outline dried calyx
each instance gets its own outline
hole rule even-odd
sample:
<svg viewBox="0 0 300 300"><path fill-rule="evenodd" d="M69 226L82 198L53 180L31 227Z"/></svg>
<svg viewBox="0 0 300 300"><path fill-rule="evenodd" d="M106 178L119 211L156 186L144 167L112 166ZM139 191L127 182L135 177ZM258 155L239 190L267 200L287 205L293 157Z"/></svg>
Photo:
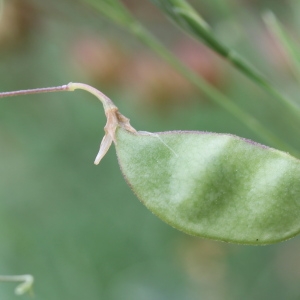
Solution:
<svg viewBox="0 0 300 300"><path fill-rule="evenodd" d="M115 134L117 127L121 127L133 133L136 133L136 131L130 124L130 120L121 114L118 109L110 99L98 90L88 85L80 83L69 83L66 87L66 91L73 91L79 89L85 90L96 96L102 103L104 107L105 113L107 118L107 122L104 128L105 134L101 142L99 151L94 162L97 166L101 160L105 156L113 141L116 145L116 142Z"/></svg>

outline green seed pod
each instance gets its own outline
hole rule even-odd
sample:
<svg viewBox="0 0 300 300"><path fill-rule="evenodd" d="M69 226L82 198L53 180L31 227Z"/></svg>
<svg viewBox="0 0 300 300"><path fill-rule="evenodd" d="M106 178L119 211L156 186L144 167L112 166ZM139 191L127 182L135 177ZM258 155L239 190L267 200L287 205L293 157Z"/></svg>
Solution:
<svg viewBox="0 0 300 300"><path fill-rule="evenodd" d="M299 217L300 213L300 162L288 154L233 135L199 132L169 132L152 134L140 132L132 133L120 127L116 131L116 151L123 174L129 185L138 197L153 213L172 226L186 233L212 239L245 244L266 244L278 242L292 237L299 233L300 227Z"/></svg>
<svg viewBox="0 0 300 300"><path fill-rule="evenodd" d="M73 91L81 88L95 95L103 104L107 120L104 137L94 164L99 163L114 141L120 166L127 182L138 197L153 213L172 226L186 233L212 239L243 244L262 245L282 241L297 235L300 230L300 184L300 161L286 153L233 135L202 132L185 132L179 131L160 133L152 133L137 131L130 125L129 120L121 114L111 100L93 87L80 83L71 83L57 87L0 93L0 97L59 91Z"/></svg>
<svg viewBox="0 0 300 300"><path fill-rule="evenodd" d="M137 131L130 125L129 120L121 114L111 100L95 89L83 84L71 83L66 86L67 90L84 89L96 95L103 103L107 119L104 136L95 163L98 164L114 141L118 158L123 174L129 185L138 197L153 213L172 226L186 233L212 239L243 244L262 245L278 242L292 237L298 234L300 230L299 216L300 212L300 161L286 153L233 135L202 132L178 132L152 133Z"/></svg>

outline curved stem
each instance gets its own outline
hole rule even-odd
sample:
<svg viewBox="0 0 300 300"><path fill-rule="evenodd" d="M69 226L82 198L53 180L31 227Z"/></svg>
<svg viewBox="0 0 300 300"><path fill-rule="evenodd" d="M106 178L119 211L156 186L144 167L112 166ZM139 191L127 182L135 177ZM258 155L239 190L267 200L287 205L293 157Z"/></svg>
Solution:
<svg viewBox="0 0 300 300"><path fill-rule="evenodd" d="M116 108L116 107L110 98L109 98L101 92L95 88L86 84L80 83L71 83L73 82L69 83L70 84L60 86L43 88L40 88L24 90L5 92L1 92L0 94L0 98L16 96L32 94L36 94L53 92L68 91L73 91L77 89L81 89L86 91L92 94L98 98L102 103L104 107L105 112L110 109L112 109Z"/></svg>
<svg viewBox="0 0 300 300"><path fill-rule="evenodd" d="M32 286L34 282L34 279L32 275L28 275L28 274L26 275L20 275L4 276L0 276L0 281L5 282L21 282L21 284L20 284L16 287L15 292L17 295L21 295L31 290Z"/></svg>
<svg viewBox="0 0 300 300"><path fill-rule="evenodd" d="M70 84L55 87L43 88L32 89L15 91L9 92L4 92L0 93L0 98L22 95L44 93L50 92L69 91L73 91L77 89L84 90L92 94L98 98L102 102L105 112L107 118L107 122L105 128L105 135L101 142L99 151L95 160L95 164L98 164L107 152L113 142L116 143L115 133L118 126L122 127L131 132L136 134L136 130L129 124L129 119L125 117L119 112L117 107L114 104L111 99L95 88L89 85L81 83L72 83L68 83Z"/></svg>
<svg viewBox="0 0 300 300"><path fill-rule="evenodd" d="M89 85L81 83L72 83L72 82L67 85L68 91L73 91L77 89L85 90L86 91L92 94L98 98L102 103L104 107L105 112L106 112L111 109L115 109L117 108L114 104L111 99L95 88Z"/></svg>

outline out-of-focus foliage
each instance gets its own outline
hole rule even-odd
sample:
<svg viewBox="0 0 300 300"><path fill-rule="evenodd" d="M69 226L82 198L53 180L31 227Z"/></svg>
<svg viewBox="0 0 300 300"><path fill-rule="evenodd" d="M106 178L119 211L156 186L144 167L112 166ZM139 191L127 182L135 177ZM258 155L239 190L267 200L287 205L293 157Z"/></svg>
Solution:
<svg viewBox="0 0 300 300"><path fill-rule="evenodd" d="M0 120L0 274L18 274L29 273L35 276L35 299L143 299L188 299L297 299L300 293L299 238L267 247L238 246L204 240L183 234L165 224L145 209L128 188L118 167L114 151L110 151L97 168L92 164L102 136L105 119L102 107L93 97L82 92L74 92L1 99ZM91 8L74 0L6 0L0 22L0 91L57 85L79 81L94 85L113 99L135 128L148 131L187 130L201 130L230 133L263 142L237 121L212 103L133 38ZM276 1L210 1L192 2L226 44L234 47L265 72L278 88L297 100L299 89L289 71L289 66L260 19L262 9L270 8L293 33L299 25L300 6L296 0ZM136 16L178 56L250 113L254 115L270 129L295 147L299 147L298 130L288 124L289 117L275 102L208 51L193 50L198 46L170 24L160 12L146 1L123 1ZM12 284L0 283L0 299L15 299ZM198 55L203 64L189 63Z"/></svg>

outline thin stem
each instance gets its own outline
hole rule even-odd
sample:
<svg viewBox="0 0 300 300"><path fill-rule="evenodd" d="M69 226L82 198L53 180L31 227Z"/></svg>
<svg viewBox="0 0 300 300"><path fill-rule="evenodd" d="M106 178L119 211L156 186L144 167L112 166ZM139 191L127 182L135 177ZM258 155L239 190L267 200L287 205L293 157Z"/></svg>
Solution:
<svg viewBox="0 0 300 300"><path fill-rule="evenodd" d="M17 91L8 92L4 92L0 93L0 98L22 95L44 93L50 92L69 91L73 91L77 89L81 89L86 91L92 94L98 98L102 102L105 112L107 119L106 125L104 129L105 135L101 143L99 151L97 156L95 160L95 164L99 164L100 160L104 157L111 145L113 141L116 143L115 133L118 126L119 126L133 133L136 133L136 130L130 125L129 120L120 113L119 113L118 109L114 104L108 97L98 90L93 87L86 84L80 83L72 83L68 83L70 84L55 87L43 88L32 89ZM6 279L9 281L14 280L18 281L20 277L11 277L3 276L5 277L0 277L0 281Z"/></svg>
<svg viewBox="0 0 300 300"><path fill-rule="evenodd" d="M68 83L70 84L60 86L43 88L40 88L24 90L5 92L1 92L0 94L0 98L1 98L24 95L33 94L47 93L51 92L72 91L79 89L85 90L94 95L101 101L104 107L105 111L106 111L112 108L116 108L116 107L113 103L108 97L98 90L93 87L86 84L80 83Z"/></svg>
<svg viewBox="0 0 300 300"><path fill-rule="evenodd" d="M1 92L0 94L0 98L16 96L22 95L35 94L45 93L54 92L67 91L69 90L68 85L61 85L63 86L52 87L42 88L23 90L7 92Z"/></svg>
<svg viewBox="0 0 300 300"><path fill-rule="evenodd" d="M5 282L21 282L21 284L20 284L16 287L15 292L17 295L21 295L27 292L31 289L34 282L34 279L32 275L28 275L28 274L26 275L20 275L4 276L0 276L0 281Z"/></svg>
<svg viewBox="0 0 300 300"><path fill-rule="evenodd" d="M98 98L102 103L104 107L105 112L106 112L111 109L117 108L114 104L111 99L95 88L89 85L81 83L70 83L67 85L68 91L73 91L77 89L85 90L86 91L92 94Z"/></svg>

